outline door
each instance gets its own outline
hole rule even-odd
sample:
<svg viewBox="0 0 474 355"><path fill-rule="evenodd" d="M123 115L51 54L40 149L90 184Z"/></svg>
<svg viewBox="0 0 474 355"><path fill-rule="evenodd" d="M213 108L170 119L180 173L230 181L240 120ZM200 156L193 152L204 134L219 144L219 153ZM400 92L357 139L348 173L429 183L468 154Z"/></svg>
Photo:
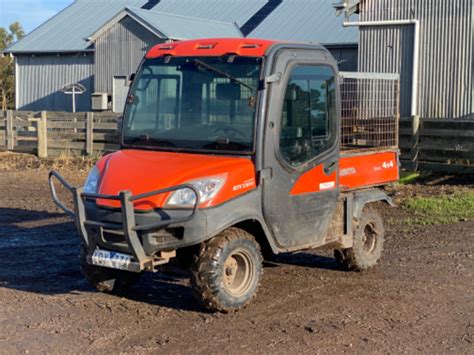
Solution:
<svg viewBox="0 0 474 355"><path fill-rule="evenodd" d="M128 80L126 76L114 76L113 79L113 112L120 113L124 110L125 103L129 88L128 84Z"/></svg>
<svg viewBox="0 0 474 355"><path fill-rule="evenodd" d="M282 249L293 250L322 244L335 208L338 196L339 125L338 108L337 70L333 61L327 60L324 51L314 50L291 50L287 49L278 54L274 66L274 73L282 73L280 81L269 84L269 94L267 124L265 139L264 168L271 171L271 178L263 181L263 209L265 218L273 233L277 243Z"/></svg>

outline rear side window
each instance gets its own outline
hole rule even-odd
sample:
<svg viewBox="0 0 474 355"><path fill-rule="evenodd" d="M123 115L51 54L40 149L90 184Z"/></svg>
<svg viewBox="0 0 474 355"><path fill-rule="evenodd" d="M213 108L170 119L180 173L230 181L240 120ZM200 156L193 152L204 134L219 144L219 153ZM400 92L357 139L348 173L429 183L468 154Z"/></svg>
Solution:
<svg viewBox="0 0 474 355"><path fill-rule="evenodd" d="M336 121L335 80L333 69L329 66L323 65L298 65L293 68L288 81L283 102L280 130L280 152L283 158L292 166L298 166L313 159L333 146L336 135Z"/></svg>

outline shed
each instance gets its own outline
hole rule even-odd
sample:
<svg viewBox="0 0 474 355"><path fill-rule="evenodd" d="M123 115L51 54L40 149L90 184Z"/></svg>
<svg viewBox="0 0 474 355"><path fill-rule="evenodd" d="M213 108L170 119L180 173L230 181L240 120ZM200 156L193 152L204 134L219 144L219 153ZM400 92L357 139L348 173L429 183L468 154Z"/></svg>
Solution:
<svg viewBox="0 0 474 355"><path fill-rule="evenodd" d="M51 110L70 111L72 107L71 97L61 92L61 88L69 84L80 83L86 88L86 92L77 98L76 106L78 111L91 111L91 94L100 95L108 102L107 109L121 111L128 83L127 77L135 71L145 51L151 46L165 41L209 37L259 37L306 42L319 42L327 45L344 70L354 70L357 65L357 29L345 29L341 27L342 19L335 16L332 10L331 1L325 0L78 0L50 19L5 51L16 57L16 109L21 110Z"/></svg>
<svg viewBox="0 0 474 355"><path fill-rule="evenodd" d="M164 13L132 7L126 7L118 13L95 32L88 39L95 47L95 69L94 86L96 93L102 93L110 98L113 112L121 112L125 103L125 98L128 91L128 78L131 73L135 72L146 51L150 46L167 41L211 37L242 37L242 34L235 23L218 21Z"/></svg>
<svg viewBox="0 0 474 355"><path fill-rule="evenodd" d="M109 103L108 107L121 112L128 83L127 77L135 71L146 50L152 45L169 40L219 36L242 37L241 32L234 23L194 18L156 12L138 7L148 4L147 0L78 0L5 51L13 54L16 59L16 108L22 110L48 110L71 111L72 106L71 96L64 94L61 90L65 85L80 83L87 89L84 95L78 95L76 105L78 111L91 111L91 95L98 92L104 94Z"/></svg>
<svg viewBox="0 0 474 355"><path fill-rule="evenodd" d="M401 75L401 91L400 109L402 117L417 116L424 118L474 118L474 0L433 0L429 1L409 0L345 0L333 6L347 15L359 13L359 22L346 21L345 26L360 26L358 65L360 71L397 73Z"/></svg>

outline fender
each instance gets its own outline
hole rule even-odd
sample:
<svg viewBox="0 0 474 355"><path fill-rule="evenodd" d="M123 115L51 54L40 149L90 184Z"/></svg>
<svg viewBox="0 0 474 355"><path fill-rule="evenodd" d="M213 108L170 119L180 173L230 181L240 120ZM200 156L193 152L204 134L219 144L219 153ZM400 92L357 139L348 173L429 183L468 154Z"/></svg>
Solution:
<svg viewBox="0 0 474 355"><path fill-rule="evenodd" d="M354 193L353 202L352 216L357 219L361 217L362 211L366 204L374 202L382 201L386 202L389 206L395 207L395 205L391 198L383 191L379 189L368 190Z"/></svg>
<svg viewBox="0 0 474 355"><path fill-rule="evenodd" d="M394 208L395 205L391 198L383 191L379 189L373 189L347 194L343 194L345 221L344 226L345 232L336 243L338 248L344 249L352 247L354 232L354 224L361 216L364 206L369 203L383 201Z"/></svg>
<svg viewBox="0 0 474 355"><path fill-rule="evenodd" d="M278 254L282 252L282 249L278 248L275 242L273 237L270 233L270 231L262 217L255 214L249 215L241 216L232 221L227 223L216 230L207 238L212 240L212 238L230 227L235 226L242 223L248 222L252 222L257 224L262 230L263 234L262 236L268 244L274 254ZM258 237L254 235L258 242L262 242Z"/></svg>
<svg viewBox="0 0 474 355"><path fill-rule="evenodd" d="M229 201L222 204L218 207L211 207L203 210L207 216L207 231L206 240L210 239L217 235L226 229L240 223L251 221L255 221L259 226L263 232L263 236L270 247L275 254L281 252L280 248L276 245L273 237L262 215L260 202L261 200L261 190L257 188Z"/></svg>

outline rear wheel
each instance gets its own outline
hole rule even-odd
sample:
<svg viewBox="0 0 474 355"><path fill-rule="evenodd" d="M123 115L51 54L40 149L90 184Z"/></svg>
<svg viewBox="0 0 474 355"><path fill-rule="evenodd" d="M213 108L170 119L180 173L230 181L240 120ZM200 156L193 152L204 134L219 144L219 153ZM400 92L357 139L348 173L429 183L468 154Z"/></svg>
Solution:
<svg viewBox="0 0 474 355"><path fill-rule="evenodd" d="M354 234L353 245L351 248L345 249L335 250L335 256L337 260L341 262L344 267L350 270L356 270L360 271L368 269L375 266L380 259L383 251L384 237L385 232L381 216L377 211L369 208L364 208L356 230Z"/></svg>
<svg viewBox="0 0 474 355"><path fill-rule="evenodd" d="M140 279L141 273L130 272L123 270L119 270L97 266L88 264L86 257L87 253L85 246L81 246L80 257L81 271L90 284L98 290L97 291L110 293L115 291L124 290L135 284Z"/></svg>
<svg viewBox="0 0 474 355"><path fill-rule="evenodd" d="M191 281L196 298L206 307L212 311L229 312L236 311L248 305L255 296L262 275L262 258L259 246L252 235L243 230L236 228L229 228L206 243L203 243L192 267Z"/></svg>

